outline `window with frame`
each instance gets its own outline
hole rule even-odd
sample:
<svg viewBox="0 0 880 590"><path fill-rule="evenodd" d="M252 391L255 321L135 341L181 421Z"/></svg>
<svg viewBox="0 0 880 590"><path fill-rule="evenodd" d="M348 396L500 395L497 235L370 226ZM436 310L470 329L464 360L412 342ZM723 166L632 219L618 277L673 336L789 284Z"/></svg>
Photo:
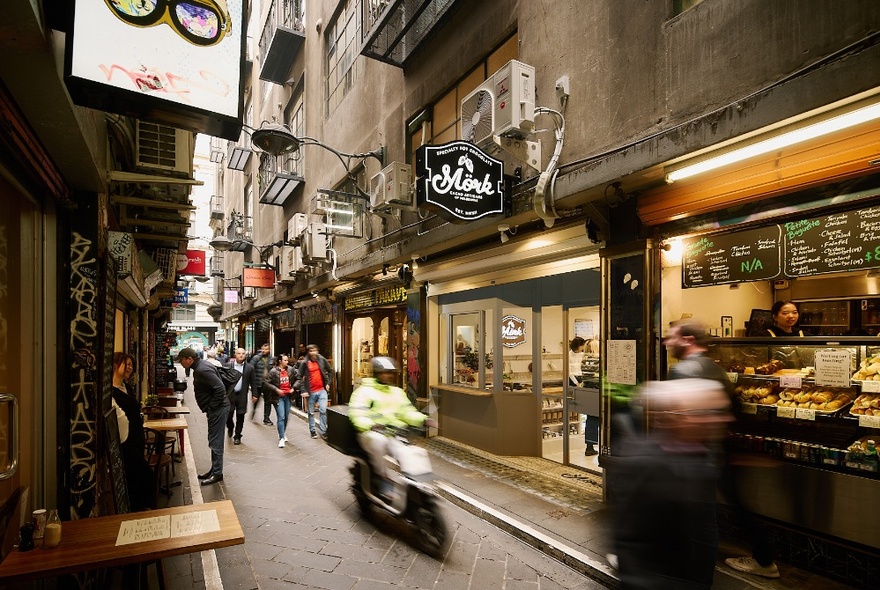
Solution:
<svg viewBox="0 0 880 590"><path fill-rule="evenodd" d="M328 48L327 55L327 111L328 115L334 112L345 96L362 74L364 59L359 54L362 31L362 0L346 0L339 12L327 29L326 40Z"/></svg>
<svg viewBox="0 0 880 590"><path fill-rule="evenodd" d="M421 145L437 145L460 139L461 100L475 89L506 63L518 57L518 37L515 33L497 48L462 78L440 95L438 99L430 104L408 123L408 137L410 162L415 162L415 152Z"/></svg>
<svg viewBox="0 0 880 590"><path fill-rule="evenodd" d="M191 322L196 320L196 308L194 304L181 304L172 309L172 321L177 322Z"/></svg>
<svg viewBox="0 0 880 590"><path fill-rule="evenodd" d="M305 136L304 122L304 117L303 92L300 84L298 91L289 103L287 108L284 113L284 122L290 129L296 138ZM285 158L283 168L285 172L296 174L297 176L304 177L304 150L300 149L292 153L282 156Z"/></svg>

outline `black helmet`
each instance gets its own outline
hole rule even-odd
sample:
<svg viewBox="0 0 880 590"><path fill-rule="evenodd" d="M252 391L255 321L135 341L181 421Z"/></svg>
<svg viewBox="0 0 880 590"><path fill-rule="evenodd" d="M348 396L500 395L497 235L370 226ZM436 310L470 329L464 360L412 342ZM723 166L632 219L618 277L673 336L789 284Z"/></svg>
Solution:
<svg viewBox="0 0 880 590"><path fill-rule="evenodd" d="M380 356L371 358L371 366L374 375L381 372L398 372L400 369L398 362L393 358L385 356Z"/></svg>

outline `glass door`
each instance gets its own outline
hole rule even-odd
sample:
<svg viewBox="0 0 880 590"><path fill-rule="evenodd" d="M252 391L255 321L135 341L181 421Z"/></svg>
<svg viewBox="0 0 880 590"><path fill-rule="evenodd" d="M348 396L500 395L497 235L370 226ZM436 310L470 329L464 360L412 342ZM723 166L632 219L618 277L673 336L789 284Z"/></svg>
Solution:
<svg viewBox="0 0 880 590"><path fill-rule="evenodd" d="M567 411L565 397L567 375L565 371L567 351L563 306L542 306L540 322L540 347L529 367L534 376L534 384L539 387L541 401L542 457L560 463L566 463L570 439L578 436L578 427L577 420L572 420Z"/></svg>
<svg viewBox="0 0 880 590"><path fill-rule="evenodd" d="M600 402L601 396L599 374L599 330L600 312L598 306L568 308L566 315L567 336L569 345L566 390L566 414L570 422L569 452L566 464L577 466L593 471L600 471L599 462Z"/></svg>

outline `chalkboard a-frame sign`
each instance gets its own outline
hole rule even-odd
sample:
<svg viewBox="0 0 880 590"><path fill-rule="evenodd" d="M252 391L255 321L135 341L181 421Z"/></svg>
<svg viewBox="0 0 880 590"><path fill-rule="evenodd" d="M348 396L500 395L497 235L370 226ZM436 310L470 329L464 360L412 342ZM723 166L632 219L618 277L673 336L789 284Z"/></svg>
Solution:
<svg viewBox="0 0 880 590"><path fill-rule="evenodd" d="M441 145L420 147L416 153L416 193L418 207L434 211L442 218L455 223L461 223L476 220L488 215L504 213L504 186L503 163L487 154L469 142L455 141Z"/></svg>
<svg viewBox="0 0 880 590"><path fill-rule="evenodd" d="M108 463L116 508L117 513L121 514L130 512L130 506L126 478L125 465L122 455L120 438L116 413L116 409L112 407L104 415L105 430L107 441Z"/></svg>

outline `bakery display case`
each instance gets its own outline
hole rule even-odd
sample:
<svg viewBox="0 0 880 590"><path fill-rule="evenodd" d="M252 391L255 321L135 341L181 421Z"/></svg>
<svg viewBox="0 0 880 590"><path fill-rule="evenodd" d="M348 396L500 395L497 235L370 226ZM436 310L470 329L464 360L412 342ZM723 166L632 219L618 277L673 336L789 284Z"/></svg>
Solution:
<svg viewBox="0 0 880 590"><path fill-rule="evenodd" d="M743 492L754 499L753 510L766 516L861 543L876 548L880 548L875 526L880 522L880 510L874 509L856 519L847 507L860 498L880 495L877 446L880 441L880 375L880 343L876 337L806 337L802 338L713 338L707 354L728 372L734 387L736 420L731 430L730 450L745 461L765 465L761 468L742 468L741 486L748 488ZM815 490L835 490L834 499L825 504L820 517L813 514L813 495L806 496L792 486ZM777 469L767 469L766 464L776 465Z"/></svg>

